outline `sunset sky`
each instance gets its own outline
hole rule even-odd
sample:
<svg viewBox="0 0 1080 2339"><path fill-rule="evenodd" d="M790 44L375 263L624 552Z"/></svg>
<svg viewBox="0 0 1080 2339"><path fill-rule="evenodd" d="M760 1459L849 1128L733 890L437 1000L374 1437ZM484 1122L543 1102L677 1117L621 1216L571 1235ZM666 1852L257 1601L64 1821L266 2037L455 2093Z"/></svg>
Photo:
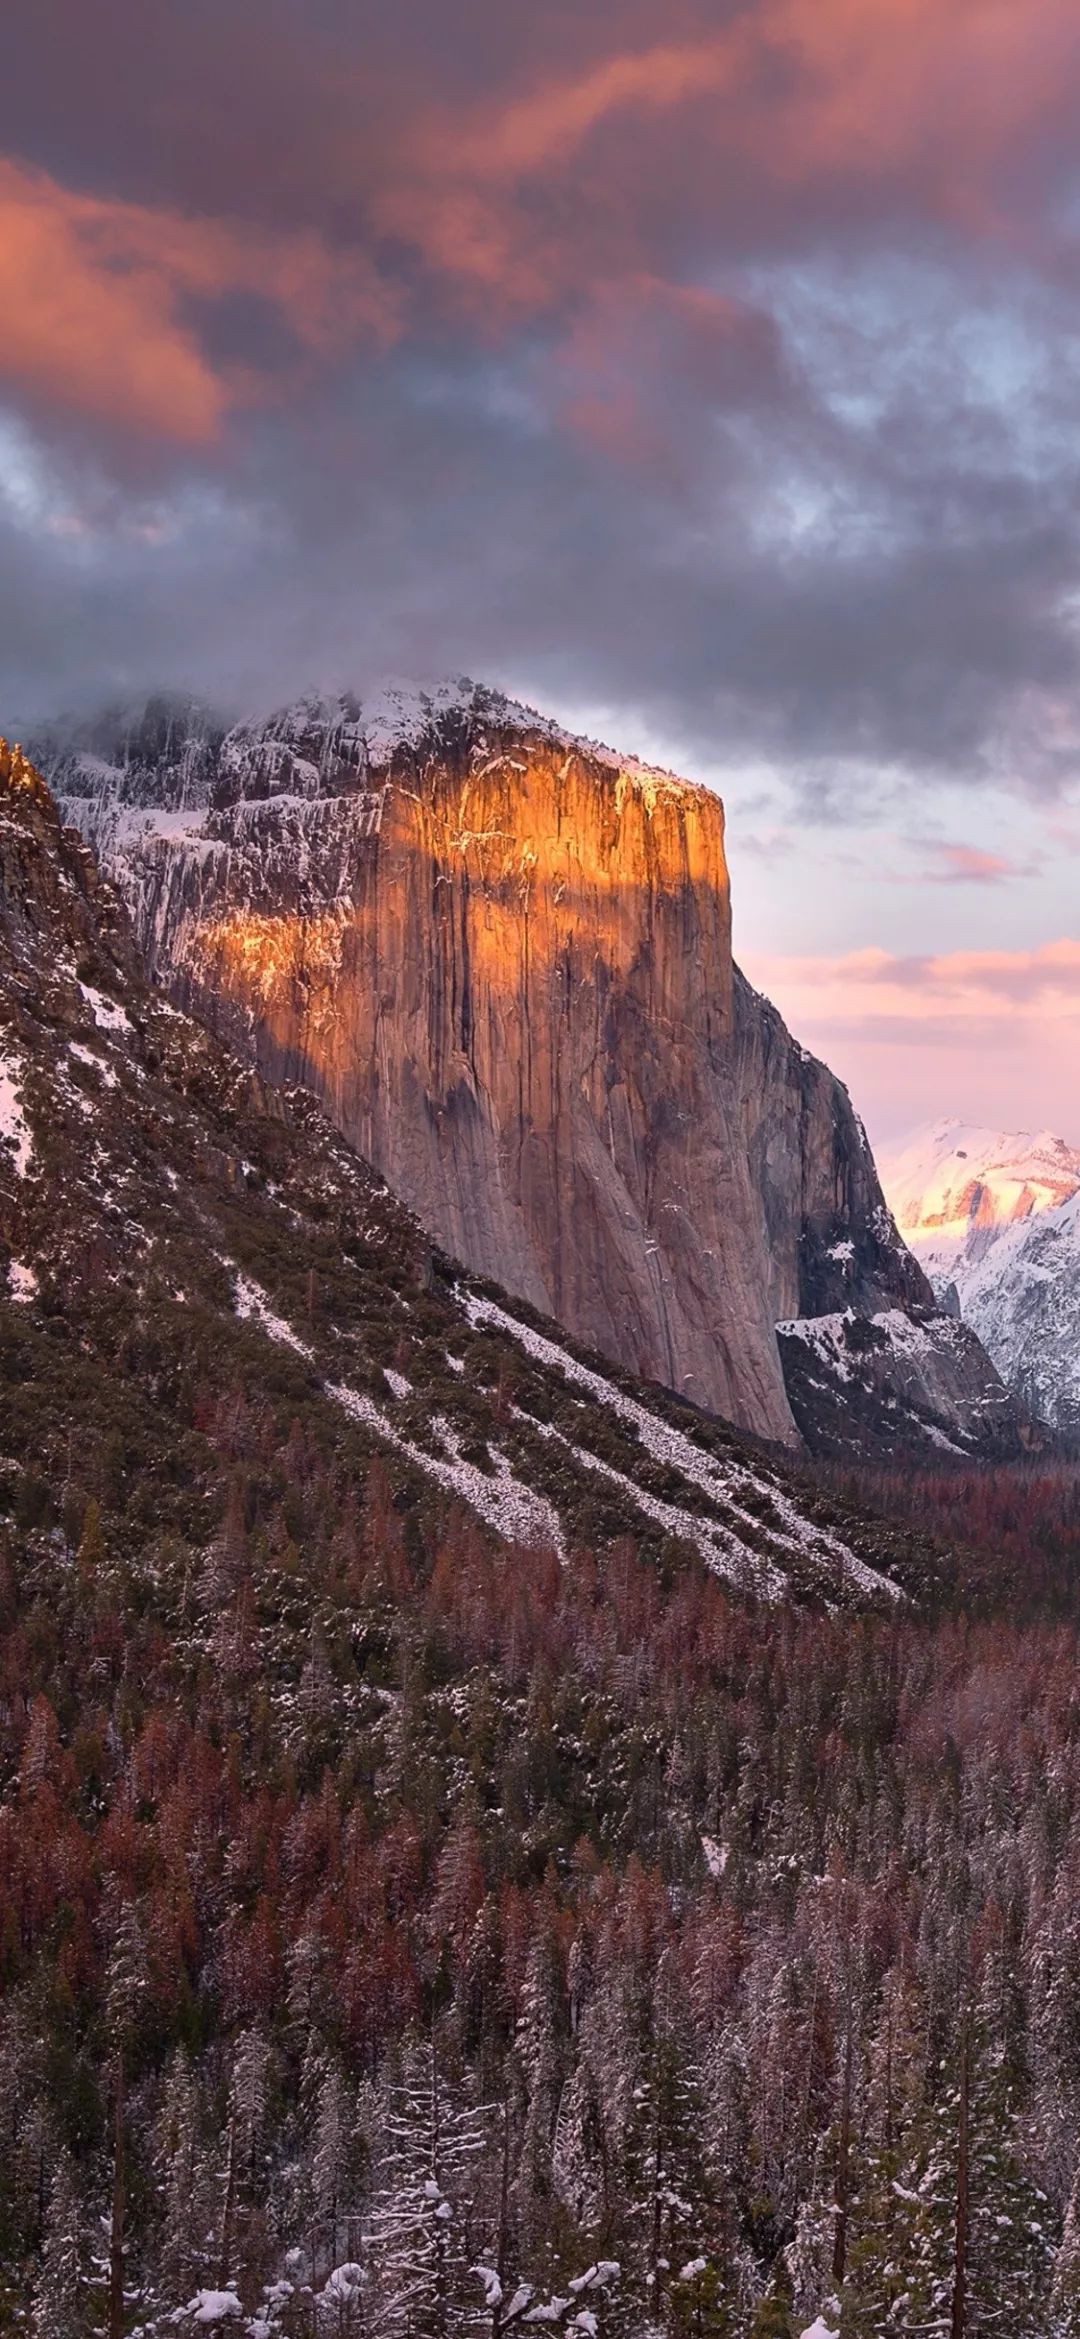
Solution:
<svg viewBox="0 0 1080 2339"><path fill-rule="evenodd" d="M943 1111L1080 1137L1080 150L1080 5L1056 0L392 0L7 0L0 198L0 730L156 684L192 686L241 711L307 688L455 671L502 683L574 723L715 783L727 800L738 952L799 1033L847 1078L876 1138Z"/></svg>

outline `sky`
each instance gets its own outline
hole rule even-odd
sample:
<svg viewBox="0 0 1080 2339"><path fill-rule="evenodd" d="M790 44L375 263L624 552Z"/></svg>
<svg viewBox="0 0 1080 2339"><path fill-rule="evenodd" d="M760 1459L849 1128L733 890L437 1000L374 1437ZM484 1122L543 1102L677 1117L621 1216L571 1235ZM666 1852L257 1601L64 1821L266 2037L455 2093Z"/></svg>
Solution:
<svg viewBox="0 0 1080 2339"><path fill-rule="evenodd" d="M247 713L313 687L364 689L379 677L469 673L721 789L727 807L737 949L748 972L847 1081L877 1141L941 1113L1080 1136L1080 6L1069 0L532 0L228 0L6 0L0 191L0 730L170 685Z"/></svg>

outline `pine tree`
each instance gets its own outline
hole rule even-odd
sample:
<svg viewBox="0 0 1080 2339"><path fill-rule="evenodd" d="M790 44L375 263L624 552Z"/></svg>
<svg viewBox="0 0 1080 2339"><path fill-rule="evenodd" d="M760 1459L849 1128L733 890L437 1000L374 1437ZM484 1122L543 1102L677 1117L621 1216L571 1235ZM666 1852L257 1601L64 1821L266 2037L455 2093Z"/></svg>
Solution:
<svg viewBox="0 0 1080 2339"><path fill-rule="evenodd" d="M109 2339L122 2339L125 2317L127 2179L126 2089L139 2023L149 1996L149 1980L144 1936L133 1906L126 1900L113 1910L112 1940L105 1984L105 2024L111 2061L113 2162L109 2230L108 2308L107 2324Z"/></svg>
<svg viewBox="0 0 1080 2339"><path fill-rule="evenodd" d="M1078 2165L1066 2215L1063 2233L1055 2261L1052 2288L1052 2303L1055 2339L1080 2339L1080 2165Z"/></svg>
<svg viewBox="0 0 1080 2339"><path fill-rule="evenodd" d="M354 2128L353 2109L342 2073L336 2062L325 2066L318 2089L315 2112L311 2169L312 2206L319 2252L331 2270L337 2263L339 2247L346 2218L350 2178L352 2173Z"/></svg>
<svg viewBox="0 0 1080 2339"><path fill-rule="evenodd" d="M564 2072L564 2005L557 1956L550 1928L544 1925L537 1934L529 1951L515 2044L515 2057L525 2093L525 2114L515 2189L521 2215L528 2216L532 2207L547 2200L551 2194L554 2139Z"/></svg>
<svg viewBox="0 0 1080 2339"><path fill-rule="evenodd" d="M168 2301L186 2298L211 2274L213 2238L213 2180L200 2142L199 2093L186 2052L179 2050L167 2074L162 2103L153 2136L152 2157L161 2205L160 2234L156 2257L162 2295Z"/></svg>
<svg viewBox="0 0 1080 2339"><path fill-rule="evenodd" d="M650 2315L662 2319L671 2284L688 2264L696 2270L683 2284L684 2304L696 2281L699 2295L711 2288L726 2294L730 2244L723 2187L712 2166L705 2103L690 2030L681 2013L677 1992L662 1960L648 2018L623 2151L622 2181L625 2194L626 2258L635 2266ZM696 2278L708 2270L716 2277L711 2285Z"/></svg>
<svg viewBox="0 0 1080 2339"><path fill-rule="evenodd" d="M798 2210L794 2238L783 2255L791 2284L794 2310L800 2329L818 2315L833 2289L835 2236L837 2218L834 2188L828 2178L835 2161L835 2139L831 2134L822 2144L817 2156L811 2188Z"/></svg>
<svg viewBox="0 0 1080 2339"><path fill-rule="evenodd" d="M61 2147L56 2156L48 2204L38 2280L34 2300L32 2325L33 2339L80 2339L85 2328L84 2291L84 2236L74 2168L70 2155Z"/></svg>
<svg viewBox="0 0 1080 2339"><path fill-rule="evenodd" d="M932 2339L988 2339L994 2332L1040 2339L1049 2331L1049 2292L1054 2267L1049 2208L1023 2167L1017 2112L1011 2094L1004 2045L971 2015L961 2023L954 2070L944 2073L916 2140L914 2183L901 2189L911 2213L904 2249L905 2292L899 2328Z"/></svg>
<svg viewBox="0 0 1080 2339"><path fill-rule="evenodd" d="M750 2326L749 2339L795 2339L796 2327L793 2317L790 2282L782 2266L776 2272L767 2290L760 2300Z"/></svg>
<svg viewBox="0 0 1080 2339"><path fill-rule="evenodd" d="M858 2178L841 2300L840 2322L843 2339L884 2339L903 2328L902 2303L905 2293L904 2259L909 2247L911 2218L899 2184L901 2157L896 2145L867 2141L860 2150Z"/></svg>
<svg viewBox="0 0 1080 2339"><path fill-rule="evenodd" d="M472 2107L449 2087L433 2043L413 2046L400 2084L391 2090L385 2126L386 2149L382 2184L370 2214L369 2237L373 2322L391 2339L453 2339L480 2323L470 2262L476 2236L472 2211L489 2139L496 2125L494 2106Z"/></svg>
<svg viewBox="0 0 1080 2339"><path fill-rule="evenodd" d="M259 2031L252 2029L240 2035L234 2054L231 2079L224 2165L221 2174L221 2203L219 2233L219 2283L224 2284L239 2271L245 2248L247 2215L260 2196L265 2135L270 2058L267 2043Z"/></svg>

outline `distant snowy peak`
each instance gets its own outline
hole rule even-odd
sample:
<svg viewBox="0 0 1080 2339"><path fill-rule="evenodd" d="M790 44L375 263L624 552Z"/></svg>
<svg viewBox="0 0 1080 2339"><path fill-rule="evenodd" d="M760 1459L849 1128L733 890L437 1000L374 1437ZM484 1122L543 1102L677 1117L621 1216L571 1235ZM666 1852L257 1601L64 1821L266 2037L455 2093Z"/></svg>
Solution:
<svg viewBox="0 0 1080 2339"><path fill-rule="evenodd" d="M935 1279L951 1279L982 1257L1007 1229L1060 1206L1080 1190L1080 1151L1049 1130L1037 1133L996 1131L951 1118L937 1121L893 1151L878 1156L882 1184L902 1235L924 1267Z"/></svg>
<svg viewBox="0 0 1080 2339"><path fill-rule="evenodd" d="M903 1235L939 1289L952 1284L961 1313L1020 1402L1054 1428L1072 1436L1080 1432L1080 1151L1052 1132L1003 1134L945 1119L879 1161L883 1184Z"/></svg>
<svg viewBox="0 0 1080 2339"><path fill-rule="evenodd" d="M965 1267L959 1288L963 1312L1014 1390L1035 1413L1072 1436L1080 1435L1080 1193L1079 1189L1065 1202L1006 1229L990 1249Z"/></svg>

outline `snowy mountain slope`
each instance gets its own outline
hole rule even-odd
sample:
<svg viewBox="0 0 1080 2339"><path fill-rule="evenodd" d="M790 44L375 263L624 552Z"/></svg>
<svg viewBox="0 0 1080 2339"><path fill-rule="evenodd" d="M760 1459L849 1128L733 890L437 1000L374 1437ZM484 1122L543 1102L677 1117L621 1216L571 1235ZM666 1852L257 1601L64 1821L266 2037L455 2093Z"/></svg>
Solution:
<svg viewBox="0 0 1080 2339"><path fill-rule="evenodd" d="M882 1179L902 1233L943 1296L951 1289L961 1313L1020 1402L1053 1427L1074 1436L1080 1428L1080 1151L1052 1133L1000 1133L946 1119L919 1133L881 1162Z"/></svg>
<svg viewBox="0 0 1080 2339"><path fill-rule="evenodd" d="M989 1363L971 1326L945 1314L912 1315L895 1308L864 1317L846 1310L777 1326L795 1416L815 1451L843 1461L901 1465L921 1446L926 1462L941 1458L995 1460L1013 1453L1017 1434L1038 1446L1040 1437L1018 1414L1014 1395Z"/></svg>
<svg viewBox="0 0 1080 2339"><path fill-rule="evenodd" d="M201 1428L238 1381L271 1390L284 1411L282 1437L314 1438L338 1456L346 1483L361 1484L377 1455L406 1503L437 1519L456 1503L504 1546L542 1549L568 1563L573 1550L631 1536L644 1552L704 1564L749 1596L890 1602L897 1596L880 1563L887 1544L877 1527L839 1527L770 1459L692 1409L599 1368L555 1331L437 1259L412 1218L324 1120L307 1095L273 1093L147 983L125 920L84 846L61 829L46 789L27 764L0 751L0 1011L4 1031L0 1089L0 1324L19 1354L19 1372L0 1376L0 1488L17 1483L30 1436L41 1477L71 1470L71 1440L98 1450L119 1436L138 1449L142 1520L184 1509L188 1539L211 1543L215 1529L197 1490ZM121 1515L133 1490L118 1487Z"/></svg>
<svg viewBox="0 0 1080 2339"><path fill-rule="evenodd" d="M1071 1437L1080 1437L1080 1188L1066 1201L1005 1228L990 1246L964 1264L956 1279L963 1316L993 1358L1008 1385L1031 1411Z"/></svg>

